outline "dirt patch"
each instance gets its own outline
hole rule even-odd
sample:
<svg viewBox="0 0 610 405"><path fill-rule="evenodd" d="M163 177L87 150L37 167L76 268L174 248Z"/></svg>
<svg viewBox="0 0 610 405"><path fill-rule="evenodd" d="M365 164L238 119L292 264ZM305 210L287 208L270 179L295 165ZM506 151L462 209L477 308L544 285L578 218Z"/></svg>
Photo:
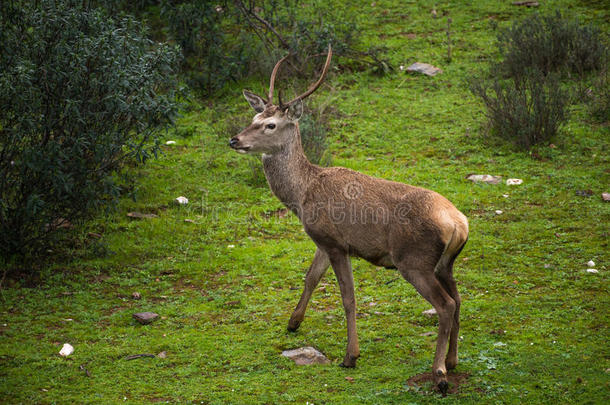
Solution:
<svg viewBox="0 0 610 405"><path fill-rule="evenodd" d="M407 380L407 384L412 387L416 387L429 390L437 393L441 393L435 383L431 372L426 372L411 377ZM448 381L449 383L448 394L454 394L459 393L460 386L468 382L469 373L459 373L450 371L448 374Z"/></svg>

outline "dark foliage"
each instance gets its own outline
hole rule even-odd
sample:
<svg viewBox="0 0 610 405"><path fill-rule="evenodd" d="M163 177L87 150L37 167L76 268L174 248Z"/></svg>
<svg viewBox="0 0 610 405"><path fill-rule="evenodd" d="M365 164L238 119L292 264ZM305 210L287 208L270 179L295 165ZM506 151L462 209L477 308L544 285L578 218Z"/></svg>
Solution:
<svg viewBox="0 0 610 405"><path fill-rule="evenodd" d="M98 10L82 6L82 2L41 0L36 2L22 1L3 2L0 6L0 106L0 240L0 257L26 253L43 246L58 228L84 217L101 206L116 199L121 190L114 174L125 160L142 162L158 151L155 131L170 124L176 113L173 91L175 84L174 71L178 58L177 50L166 45L156 45L147 39L139 23L128 17L110 18Z"/></svg>
<svg viewBox="0 0 610 405"><path fill-rule="evenodd" d="M330 42L336 55L343 57L348 68L366 69L382 74L390 70L383 48L365 49L359 41L358 14L354 12L350 14L335 8L321 0L316 0L305 6L297 0L268 0L264 1L242 0L142 0L132 2L124 0L91 0L94 4L104 7L109 13L118 14L130 13L145 21L155 31L150 34L155 38L164 37L179 44L184 55L182 70L187 83L201 95L208 96L221 89L228 83L253 75L268 77L275 61L287 53L292 53L295 59L289 62L292 74L302 78L310 78L317 65L315 55L325 52Z"/></svg>
<svg viewBox="0 0 610 405"><path fill-rule="evenodd" d="M553 138L566 117L566 106L571 100L569 89L582 84L587 73L600 70L605 66L608 54L598 29L590 25L582 26L577 21L562 17L560 12L545 16L534 14L516 23L498 34L498 45L501 55L501 61L490 65L489 80L473 79L469 85L474 94L481 97L487 109L487 115L492 134L510 141L525 149L539 143L546 142ZM603 97L603 82L600 90L594 94L598 98ZM577 79L576 83L566 83L565 78Z"/></svg>
<svg viewBox="0 0 610 405"><path fill-rule="evenodd" d="M565 118L566 106L568 99L567 92L561 89L559 81L552 75L545 76L537 70L533 69L520 77L501 80L496 77L492 82L480 80L471 81L471 89L474 94L481 97L487 109L487 115L492 134L514 143L522 148L527 149L536 144L550 141L556 134L561 124Z"/></svg>
<svg viewBox="0 0 610 405"><path fill-rule="evenodd" d="M546 75L552 72L569 72L579 74L601 69L607 56L607 49L602 41L600 30L590 25L580 25L578 21L562 17L558 10L555 14L544 16L534 14L520 21L516 22L510 27L500 32L498 38L498 43L503 59L500 65L500 70L504 76L513 77L519 77L527 73L530 68L534 68Z"/></svg>

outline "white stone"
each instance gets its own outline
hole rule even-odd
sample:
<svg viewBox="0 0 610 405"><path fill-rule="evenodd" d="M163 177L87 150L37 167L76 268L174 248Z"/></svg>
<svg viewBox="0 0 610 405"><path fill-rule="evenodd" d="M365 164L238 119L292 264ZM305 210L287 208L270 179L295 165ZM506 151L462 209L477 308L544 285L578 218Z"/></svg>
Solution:
<svg viewBox="0 0 610 405"><path fill-rule="evenodd" d="M235 248L235 245L231 245L233 244L229 245L228 244L228 248L233 249L231 248Z"/></svg>
<svg viewBox="0 0 610 405"><path fill-rule="evenodd" d="M188 204L188 200L187 198L183 196L180 196L175 199L179 205L184 205Z"/></svg>
<svg viewBox="0 0 610 405"><path fill-rule="evenodd" d="M170 140L166 142L166 145L175 145L176 143L176 141Z"/></svg>
<svg viewBox="0 0 610 405"><path fill-rule="evenodd" d="M491 184L499 184L501 181L501 176L497 176L486 174L482 175L478 174L472 174L468 176L467 175L467 179L472 181L475 182L483 182Z"/></svg>
<svg viewBox="0 0 610 405"><path fill-rule="evenodd" d="M511 179L507 179L506 182L507 185L519 185L523 183L523 181L522 179L512 178Z"/></svg>
<svg viewBox="0 0 610 405"><path fill-rule="evenodd" d="M593 268L595 266L595 262L591 260L587 263L587 265L589 268Z"/></svg>
<svg viewBox="0 0 610 405"><path fill-rule="evenodd" d="M74 347L71 345L67 343L65 343L59 353L61 356L66 357L70 355L74 352Z"/></svg>
<svg viewBox="0 0 610 405"><path fill-rule="evenodd" d="M495 210L495 213L498 215L502 214L504 212L501 210Z"/></svg>
<svg viewBox="0 0 610 405"><path fill-rule="evenodd" d="M586 272L592 274L596 274L600 272L596 269L592 268L588 268L586 271Z"/></svg>

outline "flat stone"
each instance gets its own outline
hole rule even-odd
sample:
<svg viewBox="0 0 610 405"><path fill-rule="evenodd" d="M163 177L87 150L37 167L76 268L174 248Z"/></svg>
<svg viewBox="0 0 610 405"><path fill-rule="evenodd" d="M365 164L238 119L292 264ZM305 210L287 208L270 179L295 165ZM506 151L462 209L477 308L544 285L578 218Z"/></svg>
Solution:
<svg viewBox="0 0 610 405"><path fill-rule="evenodd" d="M433 308L422 312L422 314L423 314L429 317L433 317L437 315L437 311Z"/></svg>
<svg viewBox="0 0 610 405"><path fill-rule="evenodd" d="M592 268L588 268L587 270L586 268L586 272L590 274L596 274L600 272L596 269Z"/></svg>
<svg viewBox="0 0 610 405"><path fill-rule="evenodd" d="M473 182L482 182L490 184L499 184L501 181L501 176L495 176L487 174L479 175L481 174L470 174L465 178Z"/></svg>
<svg viewBox="0 0 610 405"><path fill-rule="evenodd" d="M605 192L603 193L602 194L602 200L607 202L610 201L610 193Z"/></svg>
<svg viewBox="0 0 610 405"><path fill-rule="evenodd" d="M323 364L329 364L330 360L322 353L314 348L309 346L290 350L283 351L281 355L291 359L298 365Z"/></svg>
<svg viewBox="0 0 610 405"><path fill-rule="evenodd" d="M406 68L407 72L419 73L424 74L430 76L434 76L440 73L442 73L442 69L438 68L426 63L416 62Z"/></svg>
<svg viewBox="0 0 610 405"><path fill-rule="evenodd" d="M159 315L155 313L151 312L142 312L140 313L134 313L132 317L140 323L145 325L149 324L155 320Z"/></svg>

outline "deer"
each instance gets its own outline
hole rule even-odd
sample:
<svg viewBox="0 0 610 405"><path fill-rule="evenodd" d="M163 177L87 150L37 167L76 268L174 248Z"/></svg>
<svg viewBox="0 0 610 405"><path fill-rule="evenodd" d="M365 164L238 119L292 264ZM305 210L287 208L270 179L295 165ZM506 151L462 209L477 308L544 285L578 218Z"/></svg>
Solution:
<svg viewBox="0 0 610 405"><path fill-rule="evenodd" d="M438 313L438 333L432 371L435 385L444 397L448 389L447 371L456 367L458 363L459 318L461 301L453 275L453 264L469 238L468 220L449 200L434 191L402 183L377 178L342 167L321 167L309 162L303 151L298 122L303 113L303 101L318 89L327 74L333 54L330 44L320 78L304 92L289 102L283 103L280 91L279 103L273 104L274 85L279 68L290 55L286 55L277 62L271 74L268 94L266 99L247 90L243 90L244 97L256 113L250 125L229 140L229 146L239 153L261 154L265 177L273 194L300 219L305 231L317 247L312 262L306 273L302 294L289 320L287 329L292 332L296 331L304 319L305 312L313 292L330 265L338 281L347 324L347 348L341 367L355 367L360 354L356 326L356 304L351 257L359 257L377 266L397 270Z"/></svg>

